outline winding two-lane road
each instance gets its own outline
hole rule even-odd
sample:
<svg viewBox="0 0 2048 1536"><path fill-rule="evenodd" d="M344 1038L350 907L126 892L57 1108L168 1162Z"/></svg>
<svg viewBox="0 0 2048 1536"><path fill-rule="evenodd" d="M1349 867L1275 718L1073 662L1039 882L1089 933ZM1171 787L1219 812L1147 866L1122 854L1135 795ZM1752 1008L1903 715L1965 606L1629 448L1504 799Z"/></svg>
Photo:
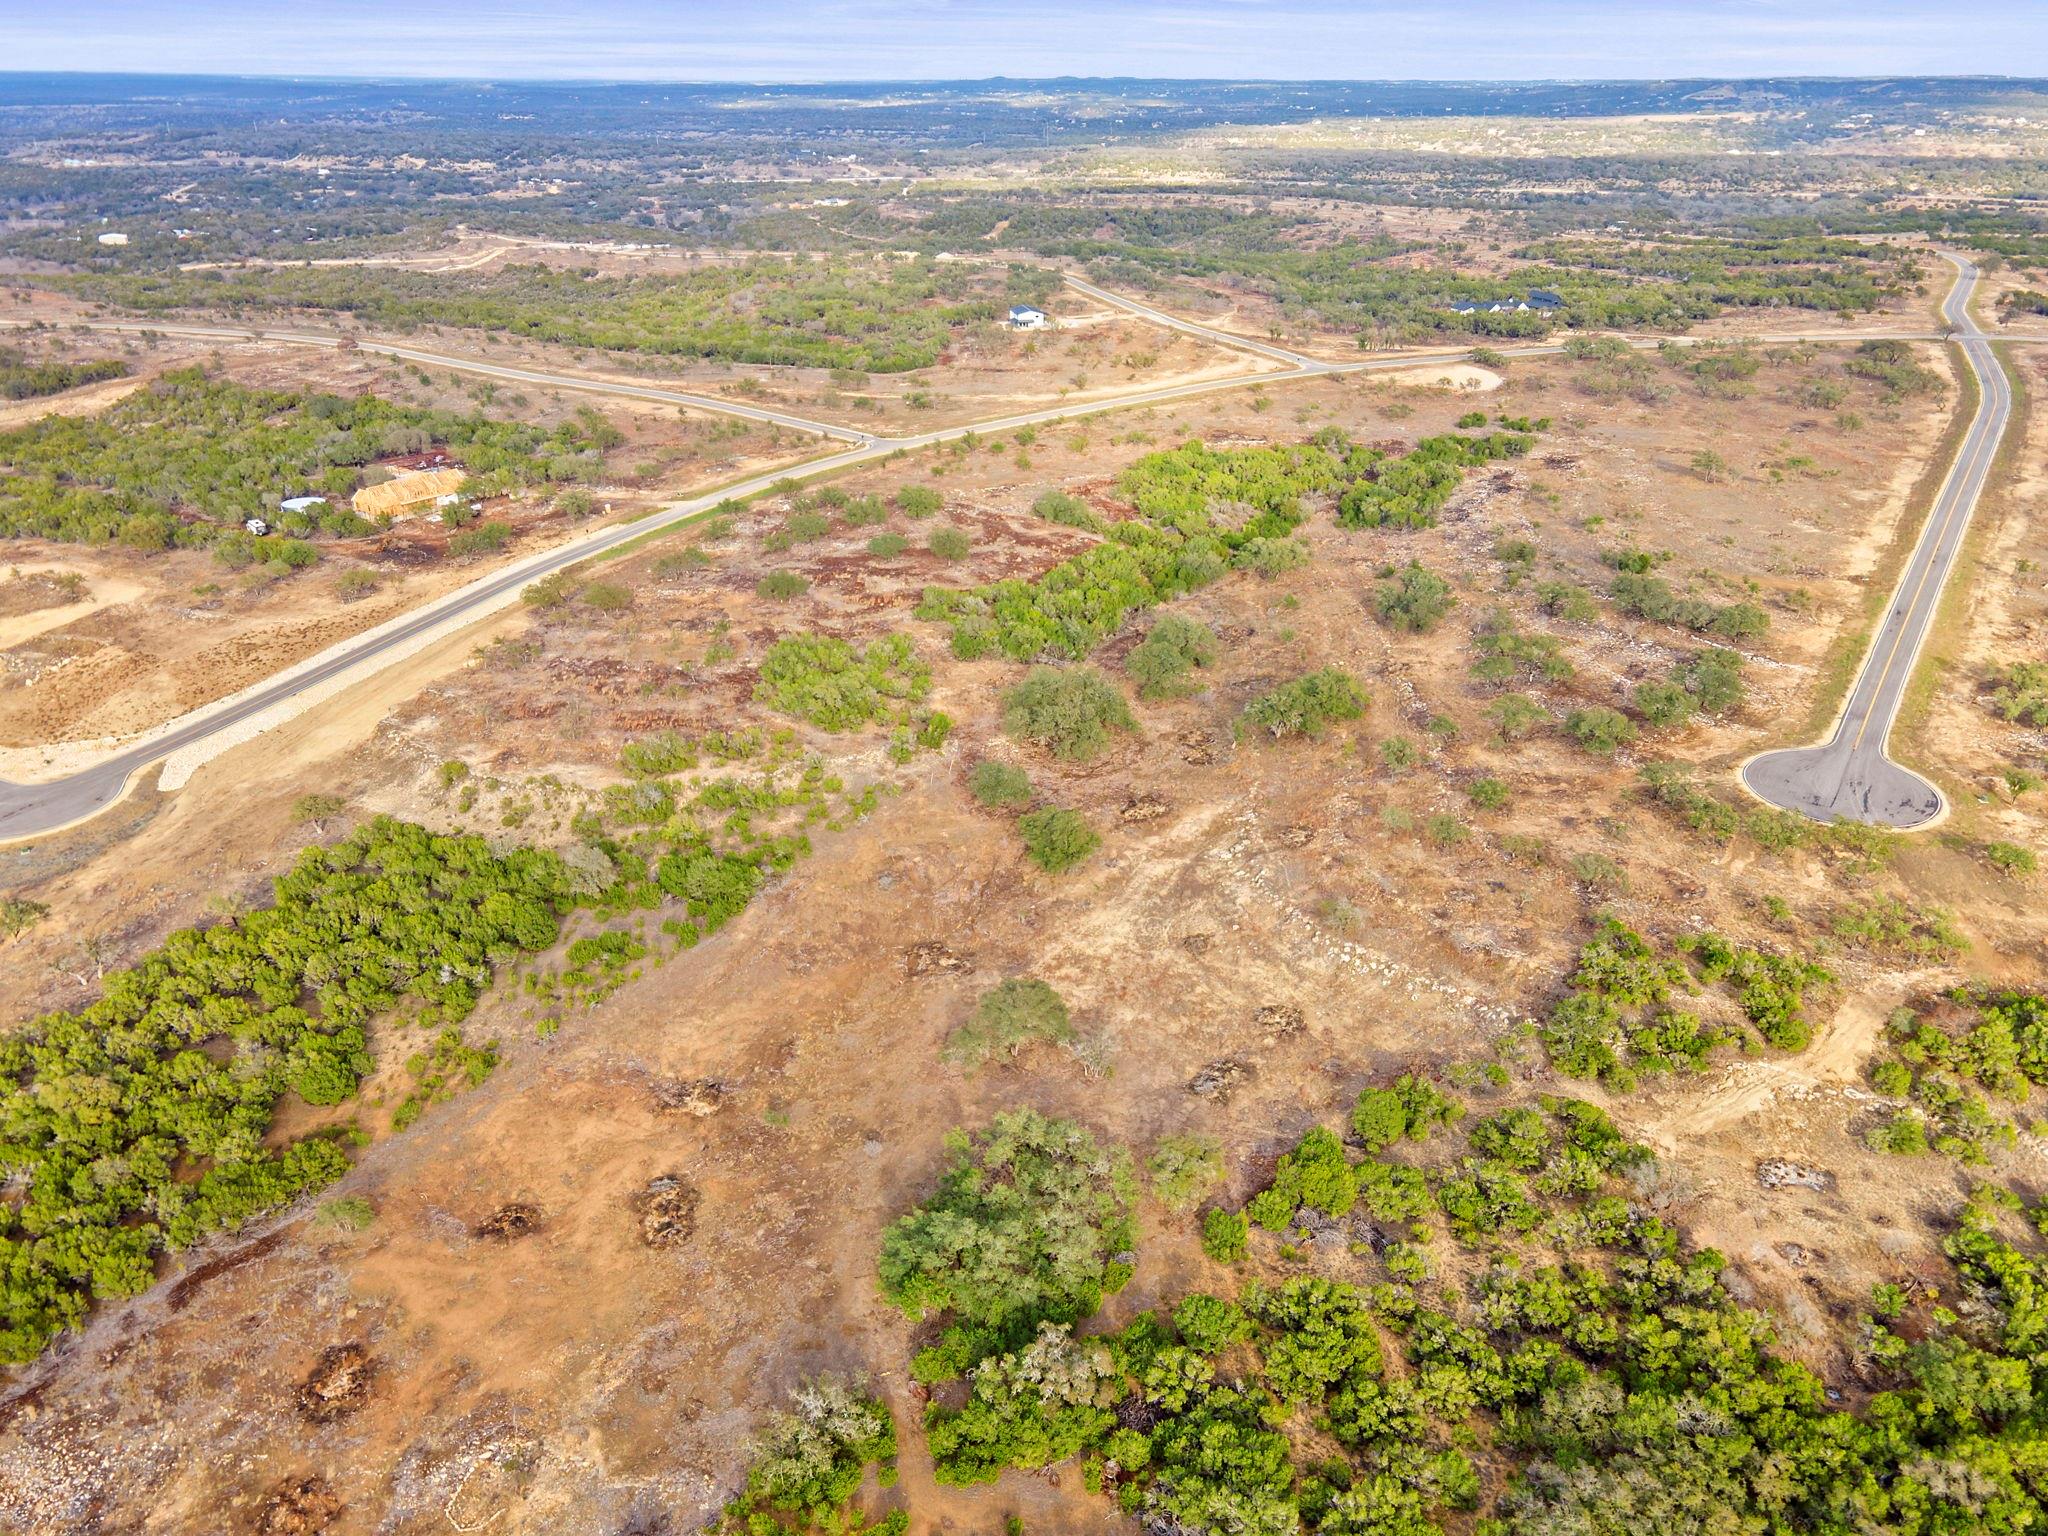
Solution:
<svg viewBox="0 0 2048 1536"><path fill-rule="evenodd" d="M1818 746L1767 752L1749 760L1740 768L1741 783L1765 802L1822 821L1849 820L1905 830L1928 825L1945 814L1945 799L1933 783L1891 760L1886 748L1906 691L1982 491L1998 454L2012 409L2008 377L1968 309L1979 275L1968 261L1947 256L1958 269L1957 279L1944 304L1944 317L1954 329L1979 391L1978 407L1828 741Z"/></svg>
<svg viewBox="0 0 2048 1536"><path fill-rule="evenodd" d="M1111 398L1028 411L898 438L881 438L842 427L748 409L733 403L620 383L517 370L367 341L362 348L563 388L673 399L735 414L761 414L785 424L852 440L852 447L667 505L633 522L607 526L521 560L331 648L247 690L186 715L99 762L61 778L35 783L0 782L0 844L32 838L78 823L120 801L135 774L183 749L235 729L312 689L364 679L414 653L425 638L511 605L522 588L541 578L663 529L704 516L724 501L759 495L784 479L818 476L969 435L1049 424L1137 406L1167 404L1212 392L1345 371L1415 367L1414 357L1381 359L1338 367L1304 358L1275 370L1141 390ZM332 337L192 327L183 332L319 345L334 344ZM1214 332L1216 339L1271 357L1279 349ZM1212 334L1188 323L1196 334Z"/></svg>

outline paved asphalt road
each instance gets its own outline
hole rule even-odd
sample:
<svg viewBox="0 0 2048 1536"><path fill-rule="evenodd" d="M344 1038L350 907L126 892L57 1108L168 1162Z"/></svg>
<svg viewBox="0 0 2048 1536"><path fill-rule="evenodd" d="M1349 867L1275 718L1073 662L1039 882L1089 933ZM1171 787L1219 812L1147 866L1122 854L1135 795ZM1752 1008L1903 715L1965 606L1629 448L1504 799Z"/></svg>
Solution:
<svg viewBox="0 0 2048 1536"><path fill-rule="evenodd" d="M605 527L520 561L331 648L266 684L192 713L163 732L67 777L25 785L0 780L0 843L27 839L76 823L118 802L135 772L240 723L316 685L347 675L353 681L373 675L392 649L465 615L487 613L511 591L647 534L703 515L727 499L758 494L784 478L820 475L976 433L1001 432L1140 405L1161 404L1258 382L1276 382L1333 371L1330 365L1305 360L1283 369L1139 391L1108 399L1025 412L902 438L879 438L789 416L771 416L783 424L855 439L853 447L663 507L634 522ZM681 396L657 389L518 370L380 344L363 343L362 348L569 389L674 399L722 411L762 415L721 399ZM331 346L334 338L219 328L154 326L139 329ZM1345 371L1416 366L1412 357L1344 365ZM1214 332L1214 339L1270 356L1276 349ZM1186 323L1177 327L1208 335L1207 329Z"/></svg>
<svg viewBox="0 0 2048 1536"><path fill-rule="evenodd" d="M1189 321L1070 277L1078 291L1170 328L1281 363L1275 370L1133 392L1113 398L1025 412L901 438L878 438L856 430L716 398L627 383L544 373L377 341L358 342L360 349L427 364L575 391L661 400L782 425L851 443L841 451L671 504L632 523L609 526L521 560L372 630L343 641L271 681L197 711L108 759L60 779L24 785L0 780L0 843L31 838L85 819L120 800L135 773L185 747L230 729L311 687L345 676L360 681L393 662L393 649L466 615L480 616L532 581L646 535L704 515L725 499L758 494L785 477L830 474L895 453L953 440L969 433L996 433L1142 405L1163 404L1222 390L1324 375L1402 369L1462 358L1463 350L1436 357L1407 355L1333 364ZM339 338L311 333L188 325L89 321L93 329L174 334L328 347L341 345ZM1510 355L1541 355L1562 350L1553 344L1499 349Z"/></svg>
<svg viewBox="0 0 2048 1536"><path fill-rule="evenodd" d="M1247 351L1294 368L1315 372L1332 371L1334 366L1271 344L1240 336L1173 315L1105 289L1072 274L1065 274L1067 284L1085 295L1166 328L1242 351Z"/></svg>
<svg viewBox="0 0 2048 1536"><path fill-rule="evenodd" d="M1879 627L1831 737L1821 746L1768 752L1747 761L1740 772L1744 786L1765 801L1821 821L1850 820L1905 830L1925 825L1942 816L1944 801L1939 788L1886 756L1888 738L1984 484L1996 457L2012 409L2008 380L1991 348L1967 308L1979 276L1974 265L1952 257L1959 276L1944 305L1944 317L1953 325L1980 391L1977 411Z"/></svg>

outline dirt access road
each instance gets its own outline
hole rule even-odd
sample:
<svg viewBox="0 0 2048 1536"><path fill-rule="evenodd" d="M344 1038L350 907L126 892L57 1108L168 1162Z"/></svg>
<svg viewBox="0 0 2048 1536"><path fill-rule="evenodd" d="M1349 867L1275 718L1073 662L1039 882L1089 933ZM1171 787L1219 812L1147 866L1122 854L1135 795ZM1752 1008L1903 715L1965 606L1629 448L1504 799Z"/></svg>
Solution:
<svg viewBox="0 0 2048 1536"><path fill-rule="evenodd" d="M1002 432L1135 407L1162 404L1227 389L1336 374L1405 370L1462 357L1470 348L1382 356L1351 363L1329 363L1165 313L1070 276L1077 290L1158 324L1260 357L1277 366L1260 372L1178 385L1157 386L1113 397L961 424L893 439L728 401L644 386L515 368L380 342L357 342L366 351L573 391L662 400L783 425L851 443L841 451L669 504L634 522L607 526L499 570L406 614L331 647L268 680L166 724L88 767L46 782L0 782L0 844L31 839L77 824L118 803L139 771L184 751L210 757L296 715L298 710L417 653L460 627L510 606L529 583L648 536L705 516L724 501L758 496L788 478L819 478L900 452L941 444L967 435ZM342 346L341 338L303 332L88 321L91 329L158 332L329 347ZM1557 344L1499 349L1506 355L1544 355L1563 351ZM1632 346L1654 347L1667 338L1630 338ZM1865 339L1822 335L1813 340Z"/></svg>

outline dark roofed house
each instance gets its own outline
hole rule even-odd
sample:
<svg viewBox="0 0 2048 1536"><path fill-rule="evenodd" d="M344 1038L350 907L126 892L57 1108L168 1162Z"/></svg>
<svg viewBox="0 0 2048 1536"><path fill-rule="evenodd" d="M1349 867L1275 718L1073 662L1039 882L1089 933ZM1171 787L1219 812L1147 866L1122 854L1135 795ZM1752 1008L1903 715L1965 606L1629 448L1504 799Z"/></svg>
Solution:
<svg viewBox="0 0 2048 1536"><path fill-rule="evenodd" d="M1557 310L1563 307L1564 303L1562 296L1551 290L1538 288L1531 290L1527 306L1533 310L1548 312Z"/></svg>

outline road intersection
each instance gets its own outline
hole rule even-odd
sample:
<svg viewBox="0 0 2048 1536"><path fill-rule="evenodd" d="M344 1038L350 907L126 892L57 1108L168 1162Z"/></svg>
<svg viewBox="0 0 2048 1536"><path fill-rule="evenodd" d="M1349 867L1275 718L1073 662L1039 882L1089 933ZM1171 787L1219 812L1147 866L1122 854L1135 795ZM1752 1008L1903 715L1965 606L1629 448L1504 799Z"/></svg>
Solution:
<svg viewBox="0 0 2048 1536"><path fill-rule="evenodd" d="M1069 275L1077 291L1159 325L1264 359L1274 368L1034 410L892 438L735 401L640 384L514 367L382 341L356 340L358 349L417 363L572 391L655 400L785 426L847 445L833 452L676 502L630 522L607 525L506 566L383 624L351 637L256 685L174 720L83 769L43 782L0 782L0 844L38 837L88 819L121 800L138 771L219 737L236 741L263 727L302 696L367 678L417 652L426 642L509 606L531 582L701 516L727 501L757 496L788 479L810 479L967 436L1004 432L1245 387L1325 376L1409 369L1463 360L1470 347L1332 363L1178 317ZM1873 696L1860 716L1853 751L1874 785L1872 801L1909 815L1933 788L1882 758L1891 715L1874 741L1878 769L1860 746L1873 704L1895 709L1942 582L1922 560L1936 529L1954 521L1955 537L1936 551L1944 577L1991 462L2009 405L2003 375L1966 310L1975 271L1963 263L1946 309L1980 378L1994 381L2002 403L1989 429L1981 411L1903 585L1926 594L1906 611L1918 628L1881 631L1879 646L1889 658L1878 679L1897 678ZM1828 814L1813 774L1833 771L1795 761L1752 778L1750 770L1796 753L1761 757L1745 768L1744 782L1766 798L1814 814ZM305 332L96 320L88 328L325 347L344 347L344 338ZM1557 344L1497 348L1505 356L1538 356L1563 351ZM1959 520L1949 493L1966 489ZM1780 339L1864 340L1838 334ZM1637 339L1631 345L1654 348L1662 339ZM1937 339L1933 333L1907 333L1912 339Z"/></svg>

